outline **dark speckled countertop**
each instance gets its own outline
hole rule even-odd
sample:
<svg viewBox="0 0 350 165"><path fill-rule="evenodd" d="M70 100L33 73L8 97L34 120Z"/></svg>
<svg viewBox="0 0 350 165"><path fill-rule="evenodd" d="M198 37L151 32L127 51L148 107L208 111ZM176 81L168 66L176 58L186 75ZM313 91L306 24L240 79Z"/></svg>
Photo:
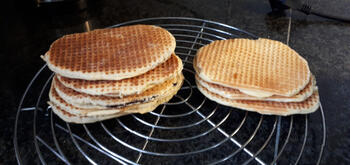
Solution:
<svg viewBox="0 0 350 165"><path fill-rule="evenodd" d="M289 17L291 15L290 37L289 45L308 60L311 71L315 74L319 88L321 100L326 118L327 139L321 164L350 164L350 30L350 24L338 22L313 16L308 16L296 11L280 13L272 13L267 0L237 0L233 1L227 0L218 1L208 0L195 0L191 1L183 0L174 1L166 0L154 0L142 1L132 0L122 1L102 0L98 1L88 0L84 3L59 4L53 5L44 5L38 8L30 1L1 1L0 29L0 65L1 69L0 94L0 147L0 164L16 164L16 159L12 139L16 112L19 101L27 85L38 70L45 63L38 57L48 50L50 43L62 35L85 31L85 24L87 20L92 29L105 27L130 20L152 17L171 16L192 17L206 19L220 22L243 29L260 37L264 37L287 42ZM319 3L314 8L338 14L350 15L349 8L350 4L347 0L327 1L320 1L312 0ZM309 133L310 139L306 142L312 146L315 142L319 145L322 134L320 115L310 115L310 129ZM20 149L25 163L30 164L39 163L34 150ZM303 155L301 164L315 164L315 148L305 148L306 157ZM186 164L204 163L200 159L191 158L184 160ZM19 145L32 145L32 138L22 139ZM217 157L231 147L229 147L206 157ZM175 164L173 159L163 159L164 164ZM63 145L70 145L71 142L65 141L65 137L60 137ZM288 155L283 155L280 164L288 160ZM20 120L28 120L27 124L30 125L31 116ZM293 152L293 147L286 147L286 151ZM71 161L75 163L84 163L75 160L74 155ZM73 151L68 150L64 153L75 155ZM229 164L241 161L235 159L228 162ZM295 119L296 129L301 121ZM60 159L53 159L47 162L54 163ZM39 118L44 121L48 119L43 115ZM258 122L252 116L251 123ZM247 155L241 155L245 160ZM294 139L298 139L298 133L296 135ZM240 111L237 115L243 115ZM104 165L109 163L102 161Z"/></svg>

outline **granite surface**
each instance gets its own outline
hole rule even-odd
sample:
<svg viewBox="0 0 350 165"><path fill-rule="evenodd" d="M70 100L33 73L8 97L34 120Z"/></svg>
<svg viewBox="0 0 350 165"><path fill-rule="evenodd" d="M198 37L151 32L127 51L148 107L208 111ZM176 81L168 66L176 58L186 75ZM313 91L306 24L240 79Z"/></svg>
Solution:
<svg viewBox="0 0 350 165"><path fill-rule="evenodd" d="M42 67L44 63L39 56L46 52L51 42L63 35L86 30L86 21L92 29L102 28L126 21L143 18L166 16L188 17L201 18L216 21L240 28L259 36L287 42L289 15L291 19L291 24L289 45L308 60L311 71L315 74L326 119L327 140L321 164L350 164L350 29L350 24L338 22L312 16L308 16L296 11L286 11L282 13L272 13L268 1L252 0L221 1L199 0L188 1L152 0L143 1L131 0L126 1L89 0L81 2L61 3L53 5L47 4L37 8L34 1L5 1L1 6L0 25L0 54L1 58L0 63L2 78L0 82L0 126L0 164L16 164L16 159L13 144L13 132L18 103L26 87L37 71ZM140 163L149 164L155 160L164 164L203 164L223 158L239 148L226 140L223 145L207 153L186 157L169 157L141 156ZM40 164L33 140L33 111L21 112L18 125L18 144L23 164ZM321 116L318 112L308 117L308 135L304 152L299 164L315 164L321 146L323 133ZM106 133L100 124L88 125L86 129L80 126L70 125L71 130L88 141L96 145L86 132L87 128L99 142L116 152L133 161L137 159L139 153L131 150L107 137ZM175 143L171 145L162 143L149 143L146 149L155 152L159 151L171 153L185 152L195 149L201 149L225 140L225 136L214 130L205 138L186 143ZM278 163L283 164L293 163L297 158L304 137L305 117L297 114L293 119L293 130L288 144ZM70 135L66 133L67 126L57 118L53 116L53 120L59 124L55 129L57 139L65 156L74 164L83 164L88 162L74 145ZM227 113L231 112L230 118L220 127L227 132L232 132L246 113L238 110L231 111L221 105L217 111L212 117L213 122L218 123ZM38 136L54 148L51 125L51 114L38 111L36 121ZM258 151L258 146L262 146L272 129L276 118L272 116L266 116L256 136L246 147L254 153ZM130 134L115 120L105 122L105 127L124 141L131 142L137 147L143 147L145 140ZM344 0L330 1L325 2L313 0L316 9L330 12L341 15L350 15L348 8L350 3ZM260 115L249 113L244 125L234 137L240 142L245 142L254 131L260 120ZM24 107L35 106L37 98L51 72L45 69L33 86L24 102ZM170 137L178 138L192 136L210 128L207 123L203 123L200 127L180 133L169 130L155 131L154 135L159 138ZM110 164L110 157L104 155L79 141L81 148L97 162L103 164ZM150 128L141 126L133 117L128 116L120 119L126 125L144 134L149 134ZM271 162L273 158L275 133L273 139L258 157L266 162ZM47 163L52 164L64 164L61 160L40 144L40 148ZM240 152L228 160L222 164L239 164L251 157L244 152ZM281 143L286 139L291 120L291 117L283 117L281 125ZM175 125L180 126L189 121L183 118L182 120L160 120L159 124L164 126ZM215 104L207 101L200 112L208 115ZM193 100L188 101L194 105L200 105L202 95L195 90ZM156 119L150 115L138 116L152 124ZM38 103L39 107L45 107L45 101L47 90L43 90L43 101ZM194 115L190 118L197 122L201 120L198 116ZM258 164L255 160L251 164Z"/></svg>

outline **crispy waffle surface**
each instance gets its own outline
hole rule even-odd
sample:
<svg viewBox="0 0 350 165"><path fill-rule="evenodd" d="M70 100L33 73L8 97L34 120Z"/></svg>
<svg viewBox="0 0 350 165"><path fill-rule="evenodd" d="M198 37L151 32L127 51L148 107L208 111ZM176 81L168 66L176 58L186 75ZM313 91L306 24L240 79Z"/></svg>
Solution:
<svg viewBox="0 0 350 165"><path fill-rule="evenodd" d="M299 102L303 101L313 94L313 92L316 87L316 81L313 75L312 75L310 80L308 84L305 87L305 88L295 95L290 97L274 95L269 97L256 97L245 94L238 90L239 89L230 88L219 85L207 82L203 80L197 75L196 76L196 83L199 84L205 88L209 91L217 94L221 96L229 99L242 100L257 100L268 101L289 102Z"/></svg>
<svg viewBox="0 0 350 165"><path fill-rule="evenodd" d="M182 60L174 54L167 60L167 61L161 64L152 70L144 74L134 77L121 80L98 80L90 81L92 80L73 79L65 77L58 75L57 77L60 82L65 86L79 92L94 95L116 96L121 97L135 94L139 94L150 88L167 80L173 78L181 72L183 68Z"/></svg>
<svg viewBox="0 0 350 165"><path fill-rule="evenodd" d="M259 39L255 40L247 39L231 39L225 40L215 41L210 44L199 49L194 60L194 67L200 78L208 82L239 90L247 94L258 97L268 97L274 95L285 96L289 97L295 95L307 85L309 81L311 73L310 73L307 61L301 57L298 53L286 45L280 42L267 39Z"/></svg>
<svg viewBox="0 0 350 165"><path fill-rule="evenodd" d="M102 107L102 109L108 107L121 107L148 102L162 96L170 90L171 91L178 83L182 83L181 75L177 75L177 76L153 87L148 89L140 94L136 94L123 97L117 97L103 96L91 95L75 91L71 89L66 87L58 81L56 75L53 79L52 85L56 91L59 96L68 103L80 108L87 108L91 109L98 108Z"/></svg>
<svg viewBox="0 0 350 165"><path fill-rule="evenodd" d="M264 101L241 100L228 99L210 91L204 87L197 83L197 86L201 93L211 100L212 100L220 104L245 110L250 111L257 112L261 114L272 115L277 115L286 116L296 114L304 114L311 113L315 111L319 108L319 95L316 87L312 95L305 100L301 102L286 102Z"/></svg>
<svg viewBox="0 0 350 165"><path fill-rule="evenodd" d="M136 76L144 73L154 68L161 63L165 62L175 50L176 42L174 37L165 29L151 25L133 25L116 28L101 29L88 32L66 35L53 42L48 52L42 57L47 63L49 68L56 73L72 78L90 80L119 80Z"/></svg>
<svg viewBox="0 0 350 165"><path fill-rule="evenodd" d="M162 104L169 101L177 92L181 88L183 79L182 73L180 77L181 82L175 85L172 89L167 91L167 93L160 97L156 99L146 103L137 104L123 107L116 108L98 109L89 109L79 108L72 105L64 101L57 93L52 85L49 94L50 100L48 103L51 107L54 113L58 115L62 119L67 122L80 123L91 123L121 116L133 113L139 113L143 114L152 111L157 107Z"/></svg>

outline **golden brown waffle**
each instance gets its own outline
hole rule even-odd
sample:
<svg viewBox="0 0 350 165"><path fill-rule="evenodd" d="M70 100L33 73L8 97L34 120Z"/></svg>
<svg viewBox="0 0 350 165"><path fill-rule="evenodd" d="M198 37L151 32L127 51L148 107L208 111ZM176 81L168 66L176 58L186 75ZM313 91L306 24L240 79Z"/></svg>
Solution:
<svg viewBox="0 0 350 165"><path fill-rule="evenodd" d="M152 101L145 103L116 108L102 109L89 109L79 108L72 105L64 101L57 93L55 89L51 85L50 94L49 92L50 101L48 102L51 106L53 110L59 117L67 122L82 123L90 123L94 122L108 119L132 113L139 113L143 114L154 110L158 106L163 103L169 101L177 92L181 88L183 79L182 73L180 76L181 83L176 84L172 89L167 91L164 95Z"/></svg>
<svg viewBox="0 0 350 165"><path fill-rule="evenodd" d="M299 93L295 95L290 97L274 95L269 97L263 97L261 98L248 95L241 92L238 89L230 88L215 84L207 82L203 80L197 75L196 76L196 83L199 84L211 92L215 93L221 96L229 99L242 100L256 100L269 101L290 102L299 102L303 101L307 98L312 95L313 92L316 87L316 81L313 75L311 78L309 82L304 89L299 92Z"/></svg>
<svg viewBox="0 0 350 165"><path fill-rule="evenodd" d="M43 58L47 63L49 68L56 73L72 78L90 80L119 80L140 75L154 68L168 59L174 51L176 44L175 38L166 30L157 26L145 25L135 25L131 26L126 26L118 28L102 29L89 32L79 33L64 36L55 41Z"/></svg>
<svg viewBox="0 0 350 165"><path fill-rule="evenodd" d="M152 70L146 73L139 76L121 80L97 80L93 81L67 78L62 76L58 76L59 81L65 86L79 92L88 94L93 95L118 96L120 97L135 94L139 94L155 85L162 83L167 80L173 78L181 72L183 68L182 62L180 58L173 54L167 61L161 64Z"/></svg>
<svg viewBox="0 0 350 165"><path fill-rule="evenodd" d="M175 77L153 87L145 91L140 94L131 95L120 98L121 97L115 97L103 96L91 95L75 91L71 89L64 86L58 81L56 75L53 80L52 84L58 95L64 100L68 103L81 108L98 108L98 106L105 107L103 108L110 107L115 107L115 108L127 106L135 104L139 104L148 102L162 96L170 90L171 91L178 83L182 83L181 74Z"/></svg>
<svg viewBox="0 0 350 165"><path fill-rule="evenodd" d="M319 106L319 96L317 88L313 93L312 95L302 102L286 102L264 101L241 100L235 100L226 98L212 92L211 92L204 87L199 84L197 84L198 89L207 97L209 98L209 99L224 105L250 111L257 112L261 114L274 115L280 115L285 116L295 114L304 114L311 113L317 110Z"/></svg>
<svg viewBox="0 0 350 165"><path fill-rule="evenodd" d="M301 57L298 53L286 45L280 42L267 39L249 40L251 39L231 39L227 40L215 41L210 44L199 49L194 62L194 67L199 77L208 82L231 88L239 89L240 91L253 96L260 97L266 97L274 95L287 96L287 97L295 95L306 86L310 78L310 73L307 61Z"/></svg>

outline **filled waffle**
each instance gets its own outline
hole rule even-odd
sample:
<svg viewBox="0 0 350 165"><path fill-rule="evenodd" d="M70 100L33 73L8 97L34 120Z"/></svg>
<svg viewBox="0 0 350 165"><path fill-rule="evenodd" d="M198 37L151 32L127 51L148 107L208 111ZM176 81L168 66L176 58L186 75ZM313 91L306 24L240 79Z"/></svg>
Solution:
<svg viewBox="0 0 350 165"><path fill-rule="evenodd" d="M193 66L196 72L195 79L199 91L209 99L224 105L263 114L276 115L286 115L310 113L316 111L319 106L319 96L315 78L310 71L307 61L292 49L281 42L261 38L256 40L248 39L234 39L215 41L199 49L194 59Z"/></svg>
<svg viewBox="0 0 350 165"><path fill-rule="evenodd" d="M79 92L65 86L58 81L57 77L53 77L53 82L52 84L56 91L59 96L67 102L77 107L84 108L88 107L92 108L96 108L103 107L101 108L112 107L122 107L131 105L135 104L139 104L151 101L160 97L173 89L176 85L182 82L181 74L175 77L153 87L148 89L140 94L136 94L130 95L123 97L116 97L104 96L92 95L84 93Z"/></svg>
<svg viewBox="0 0 350 165"><path fill-rule="evenodd" d="M154 68L168 59L174 51L176 44L174 37L166 30L157 26L145 25L134 25L132 26L126 26L118 28L101 29L88 32L66 35L53 42L48 52L43 57L50 69L56 73L70 78L90 80L119 80L140 75Z"/></svg>
<svg viewBox="0 0 350 165"><path fill-rule="evenodd" d="M158 106L163 103L169 101L176 93L180 88L182 84L183 76L179 74L178 80L180 83L173 85L173 87L161 96L158 98L151 101L145 102L141 104L137 104L119 107L106 107L103 109L92 109L80 108L71 104L67 102L57 94L56 90L52 86L49 94L50 101L48 102L51 106L54 112L60 113L56 115L60 116L63 120L68 122L81 123L85 123L87 122L76 120L80 118L87 120L93 118L94 120L90 122L101 121L100 118L104 119L104 118L112 116L121 116L133 113L141 113L141 114L149 112L153 110ZM61 116L65 114L69 116L61 117ZM70 119L68 121L64 119ZM69 118L73 117L72 119Z"/></svg>
<svg viewBox="0 0 350 165"><path fill-rule="evenodd" d="M274 95L267 97L255 97L244 93L237 89L225 87L217 84L209 83L203 80L197 75L196 74L196 78L197 84L199 84L203 87L209 90L210 92L217 93L224 97L229 99L242 100L252 100L269 101L290 102L299 102L303 101L310 96L311 96L314 91L316 82L314 76L312 76L309 82L306 86L305 88L295 95L290 97L275 95Z"/></svg>
<svg viewBox="0 0 350 165"><path fill-rule="evenodd" d="M177 92L181 87L184 78L182 74L183 65L181 59L174 54L175 46L175 39L169 32L162 28L156 26L144 25L133 25L117 28L96 30L89 32L67 35L55 41L51 46L48 52L42 58L46 61L49 68L56 73L53 78L49 94L49 99L48 103L56 115L66 122L81 123L91 123L135 113L146 113L152 111L158 106L170 100Z"/></svg>
<svg viewBox="0 0 350 165"><path fill-rule="evenodd" d="M92 80L94 81L89 80L77 79L68 78L63 76L57 75L59 81L65 86L79 92L86 93L92 95L117 96L121 97L135 94L139 94L148 89L169 79L173 78L181 72L183 68L181 59L174 54L165 62L161 64L152 70L141 75L135 77L118 80Z"/></svg>
<svg viewBox="0 0 350 165"><path fill-rule="evenodd" d="M274 95L287 96L292 96L296 94L306 86L309 81L311 73L310 72L307 61L291 48L280 42L267 39L259 39L255 40L247 39L231 39L225 40L215 41L199 49L194 62L194 67L200 78L208 82L228 87L232 87L239 90L244 93L258 97L266 97Z"/></svg>
<svg viewBox="0 0 350 165"><path fill-rule="evenodd" d="M286 102L266 101L244 100L229 99L215 93L211 92L199 84L197 84L198 89L207 97L211 100L215 101L223 105L238 108L244 110L250 111L257 112L261 114L272 115L278 115L285 116L293 114L304 114L311 113L315 111L319 108L319 100L318 89L316 88L311 96L305 100L301 102Z"/></svg>

